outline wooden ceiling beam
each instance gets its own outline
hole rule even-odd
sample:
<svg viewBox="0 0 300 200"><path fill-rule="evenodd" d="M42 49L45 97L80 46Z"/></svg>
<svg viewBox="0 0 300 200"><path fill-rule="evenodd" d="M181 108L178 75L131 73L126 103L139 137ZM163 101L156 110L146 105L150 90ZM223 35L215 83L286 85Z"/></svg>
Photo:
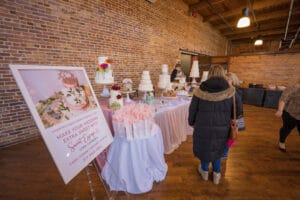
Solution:
<svg viewBox="0 0 300 200"><path fill-rule="evenodd" d="M274 6L276 6L284 4L288 4L291 2L288 0L275 0L277 1L271 0L264 0L260 1L255 1L252 6L252 7L254 11L255 12L262 9ZM236 15L236 16L240 15L240 16L242 15L242 11L245 7L244 5L237 8L226 11L227 12L219 13L224 17L231 17ZM219 18L217 15L213 15L210 17L205 17L206 19L206 21L211 22L219 20Z"/></svg>
<svg viewBox="0 0 300 200"><path fill-rule="evenodd" d="M270 12L266 12L262 14L258 15L256 15L256 19L258 24L260 25L265 21L272 19L274 21L281 19L285 21L286 22L288 15L288 11L286 8L285 10L281 10ZM294 8L292 13L292 17L298 19L293 15L299 15L300 13L300 7L296 7L298 8ZM239 17L236 17L236 19L227 20L230 25L235 27L237 22L237 18ZM226 26L221 23L218 25L213 26L221 31L223 30L221 29L225 29L228 27Z"/></svg>
<svg viewBox="0 0 300 200"><path fill-rule="evenodd" d="M254 38L259 36L260 35L267 38L269 34L270 35L279 34L283 34L285 33L285 29L283 28L277 28L272 30L258 31L254 31L245 33L237 34L225 37L229 40L233 40L247 38ZM287 33L296 32L299 26L300 25L293 25L295 26L290 26Z"/></svg>
<svg viewBox="0 0 300 200"><path fill-rule="evenodd" d="M199 0L199 2L194 4L192 4L189 6L189 10L192 11L198 11L204 8L208 8L209 6L207 2L208 1L209 1L209 3L213 5L221 3L222 3L226 0L215 0L215 1L213 0Z"/></svg>
<svg viewBox="0 0 300 200"><path fill-rule="evenodd" d="M272 20L268 20L268 22L262 23L260 23L259 30L260 31L270 30L278 28L282 28L285 29L286 25L286 20L279 20L276 19ZM219 31L223 34L221 35L227 36L244 33L258 31L256 27L254 27L252 26L245 29L235 29L235 30L233 33L232 30L227 28L228 29L222 29ZM297 21L292 21L291 20L290 25L300 25L300 20ZM300 15L298 15L299 19L300 19Z"/></svg>
<svg viewBox="0 0 300 200"><path fill-rule="evenodd" d="M277 41L279 42L284 36L284 34L273 34L269 35L266 37L261 38L265 41ZM244 43L254 43L255 39L256 38L243 38L239 39L231 40L232 45L233 44ZM292 37L294 36L296 32L292 32L288 34L288 37Z"/></svg>

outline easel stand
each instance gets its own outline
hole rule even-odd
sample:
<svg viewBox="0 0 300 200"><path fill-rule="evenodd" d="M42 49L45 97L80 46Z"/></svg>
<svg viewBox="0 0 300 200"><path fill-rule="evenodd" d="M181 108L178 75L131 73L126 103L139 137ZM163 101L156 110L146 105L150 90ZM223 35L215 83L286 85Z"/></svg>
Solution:
<svg viewBox="0 0 300 200"><path fill-rule="evenodd" d="M130 194L124 191L111 191L109 186L103 178L102 179L101 172L102 171L101 169L97 163L96 159L95 161L94 159L93 164L97 172L98 176L102 183L104 187L107 197L109 200L113 200L117 199L122 196L122 199L124 199L124 198L129 200L130 198ZM113 176L117 176L113 168L106 158L105 157L107 167L109 167L111 172L112 172ZM118 176L119 182L119 184L125 184L124 181L122 181ZM90 187L91 191L91 195L94 190L91 189L91 187ZM125 198L124 196L125 193ZM95 200L94 198L93 200Z"/></svg>

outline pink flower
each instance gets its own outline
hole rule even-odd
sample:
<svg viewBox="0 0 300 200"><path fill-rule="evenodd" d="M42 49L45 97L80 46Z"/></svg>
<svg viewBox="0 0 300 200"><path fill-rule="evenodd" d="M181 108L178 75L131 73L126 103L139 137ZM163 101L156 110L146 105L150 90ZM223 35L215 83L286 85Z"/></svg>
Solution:
<svg viewBox="0 0 300 200"><path fill-rule="evenodd" d="M108 63L103 63L99 65L101 66L99 67L102 67L104 69L108 68L109 64L108 66Z"/></svg>

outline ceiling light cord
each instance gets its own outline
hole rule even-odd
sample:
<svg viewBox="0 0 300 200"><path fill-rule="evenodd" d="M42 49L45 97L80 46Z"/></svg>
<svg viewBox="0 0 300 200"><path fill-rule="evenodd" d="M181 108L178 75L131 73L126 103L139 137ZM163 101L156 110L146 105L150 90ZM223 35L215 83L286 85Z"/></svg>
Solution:
<svg viewBox="0 0 300 200"><path fill-rule="evenodd" d="M259 29L259 26L257 22L255 14L253 9L252 4L250 1L251 0L246 0L248 1L248 5L252 14L254 21L256 25L256 29Z"/></svg>
<svg viewBox="0 0 300 200"><path fill-rule="evenodd" d="M289 12L288 19L285 32L284 40L286 40L287 35L288 31L288 28L291 16L294 2L294 0L291 0Z"/></svg>

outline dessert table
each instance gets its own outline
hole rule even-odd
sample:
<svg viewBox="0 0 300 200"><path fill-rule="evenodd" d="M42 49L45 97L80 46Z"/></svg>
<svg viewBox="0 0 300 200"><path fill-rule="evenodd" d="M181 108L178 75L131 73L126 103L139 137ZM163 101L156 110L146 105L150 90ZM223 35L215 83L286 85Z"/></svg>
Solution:
<svg viewBox="0 0 300 200"><path fill-rule="evenodd" d="M190 103L190 98L182 98L179 100L177 99L163 100L167 103L163 104L159 104L160 100L156 98L156 112L154 118L155 122L158 124L162 131L163 140L164 146L164 150L165 154L169 154L173 152L177 148L178 148L181 142L185 141L188 135L192 135L193 131L192 127L188 125L188 111ZM107 100L100 100L99 103L113 135L114 135L114 131L112 127L112 116L114 113L114 109L109 109Z"/></svg>

